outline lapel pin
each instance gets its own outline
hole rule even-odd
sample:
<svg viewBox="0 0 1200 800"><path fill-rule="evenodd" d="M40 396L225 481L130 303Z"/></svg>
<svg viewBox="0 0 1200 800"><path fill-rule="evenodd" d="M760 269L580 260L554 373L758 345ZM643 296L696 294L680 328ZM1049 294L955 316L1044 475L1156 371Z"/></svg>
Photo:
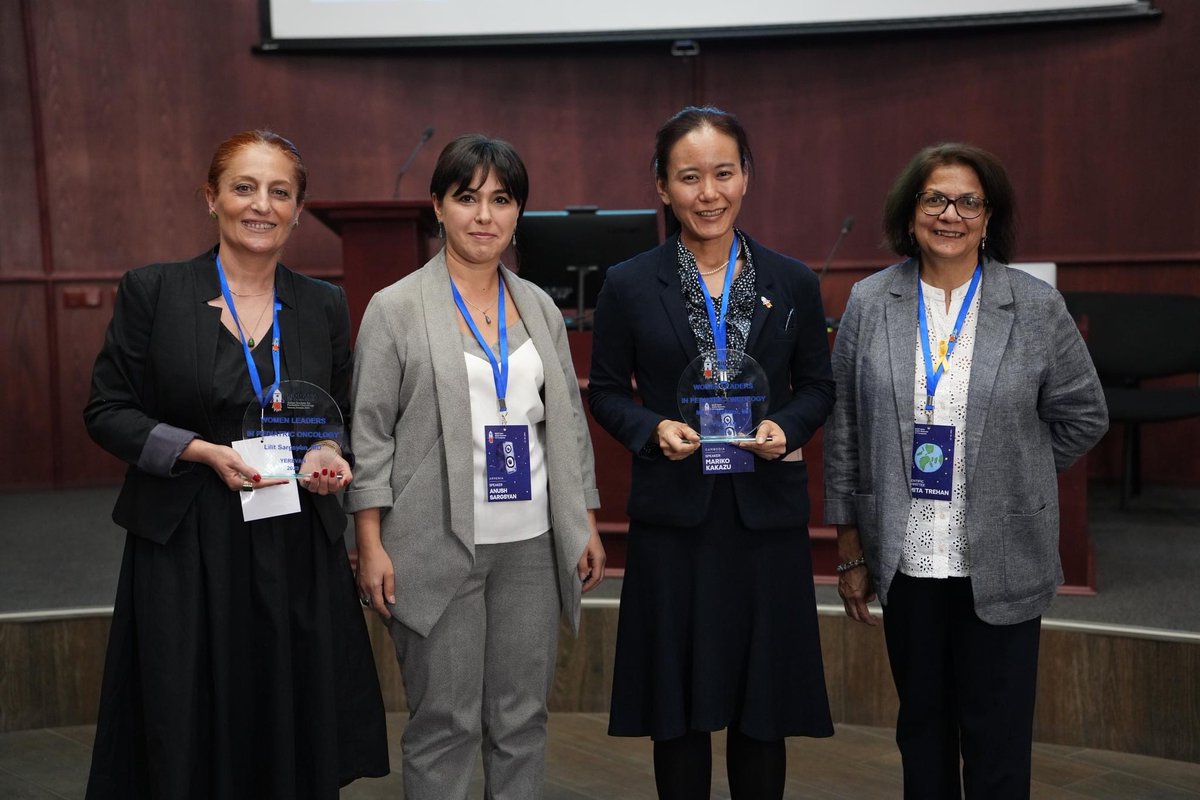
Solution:
<svg viewBox="0 0 1200 800"><path fill-rule="evenodd" d="M763 306L768 309L771 309L773 306L772 302L768 298L764 296L760 296L760 300Z"/></svg>

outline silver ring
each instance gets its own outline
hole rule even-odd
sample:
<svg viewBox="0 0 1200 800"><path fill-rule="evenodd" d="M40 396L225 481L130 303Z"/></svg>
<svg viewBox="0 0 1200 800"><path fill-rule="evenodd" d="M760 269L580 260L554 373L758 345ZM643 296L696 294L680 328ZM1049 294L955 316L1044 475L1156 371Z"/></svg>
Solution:
<svg viewBox="0 0 1200 800"><path fill-rule="evenodd" d="M252 492L254 489L254 485L248 480L243 480L241 488L241 492Z"/></svg>
<svg viewBox="0 0 1200 800"><path fill-rule="evenodd" d="M361 597L359 598L361 605L365 608L370 607L370 599L366 597Z"/></svg>

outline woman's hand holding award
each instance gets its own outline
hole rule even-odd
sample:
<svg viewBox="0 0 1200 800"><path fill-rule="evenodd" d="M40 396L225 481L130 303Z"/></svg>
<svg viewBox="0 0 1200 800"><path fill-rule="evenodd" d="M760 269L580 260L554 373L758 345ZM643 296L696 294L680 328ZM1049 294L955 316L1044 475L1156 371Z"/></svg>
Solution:
<svg viewBox="0 0 1200 800"><path fill-rule="evenodd" d="M334 399L319 386L305 381L291 380L266 388L260 401L251 402L244 413L242 431L245 438L233 445L246 461L256 466L265 481L287 481L286 485L268 486L243 496L243 513L247 520L298 512L299 502L295 481L314 478L313 466L331 462L335 453L339 458L345 447L345 428L340 408Z"/></svg>
<svg viewBox="0 0 1200 800"><path fill-rule="evenodd" d="M755 441L755 432L769 408L769 383L761 366L749 355L741 351L717 350L698 357L689 364L680 377L677 394L678 408L682 420L699 432L703 464L705 473L729 473L753 470L753 455L733 445Z"/></svg>

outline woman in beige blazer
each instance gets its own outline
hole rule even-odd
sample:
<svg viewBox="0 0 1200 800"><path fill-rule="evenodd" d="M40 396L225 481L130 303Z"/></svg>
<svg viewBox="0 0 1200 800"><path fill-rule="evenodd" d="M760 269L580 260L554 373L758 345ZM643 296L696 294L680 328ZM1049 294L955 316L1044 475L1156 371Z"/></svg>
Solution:
<svg viewBox="0 0 1200 800"><path fill-rule="evenodd" d="M541 798L547 698L554 671L560 610L577 626L580 595L602 581L605 559L592 511L599 506L591 445L561 314L547 295L500 264L528 195L528 176L519 155L505 142L469 134L453 141L441 153L431 181L431 194L446 246L426 266L378 293L367 307L357 341L353 397L355 482L347 494L347 508L355 514L361 600L386 618L405 681L410 717L402 739L405 796L410 799L464 797L481 743L489 798Z"/></svg>

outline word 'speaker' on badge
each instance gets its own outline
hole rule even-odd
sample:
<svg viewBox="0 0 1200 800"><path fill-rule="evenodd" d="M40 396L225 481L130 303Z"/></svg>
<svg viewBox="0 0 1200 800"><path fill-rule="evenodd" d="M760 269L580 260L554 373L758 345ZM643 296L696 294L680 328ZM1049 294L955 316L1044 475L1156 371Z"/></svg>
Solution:
<svg viewBox="0 0 1200 800"><path fill-rule="evenodd" d="M485 431L486 472L485 478L488 503L531 500L531 473L529 447L529 425L487 425Z"/></svg>

